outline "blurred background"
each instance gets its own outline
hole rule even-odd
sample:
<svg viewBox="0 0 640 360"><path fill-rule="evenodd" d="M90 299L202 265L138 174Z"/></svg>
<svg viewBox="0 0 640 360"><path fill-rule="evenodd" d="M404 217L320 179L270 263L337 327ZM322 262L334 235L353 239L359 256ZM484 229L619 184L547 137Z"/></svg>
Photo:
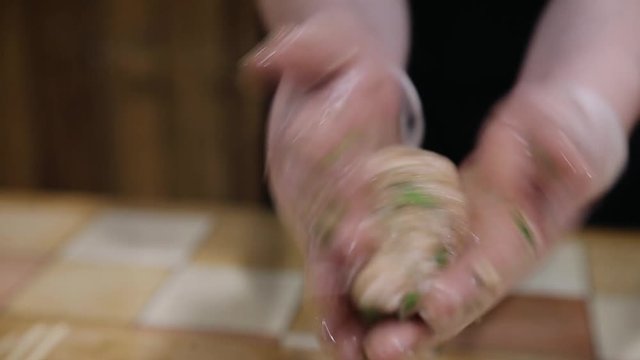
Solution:
<svg viewBox="0 0 640 360"><path fill-rule="evenodd" d="M478 130L491 106L509 91L517 75L535 25L547 2L538 0L475 2L465 2L463 11L459 2L437 2L416 0L411 2L413 45L409 71L422 96L427 122L427 133L424 146L446 155L459 163L473 147ZM635 228L640 227L640 212L633 210L633 204L640 203L640 132L636 131L631 141L628 166L624 174L614 189L596 206L589 220L590 225L597 226Z"/></svg>
<svg viewBox="0 0 640 360"><path fill-rule="evenodd" d="M212 200L258 201L264 198L262 155L264 122L259 100L239 90L236 79L239 58L254 46L261 36L253 1L196 0L176 1L141 0L51 1L8 0L0 2L0 186L32 189L85 191L120 196L150 198L194 198Z"/></svg>
<svg viewBox="0 0 640 360"><path fill-rule="evenodd" d="M237 72L239 59L259 41L263 34L253 1L153 0L45 1L7 0L0 2L0 187L27 189L84 191L129 198L214 200L268 203L263 167L265 101L238 87ZM482 120L491 105L510 89L536 21L546 2L531 0L514 3L467 4L466 11L459 11L458 5L411 1L413 45L409 71L423 98L428 125L425 147L443 153L459 163L471 149ZM640 225L640 212L628 211L628 206L640 200L636 184L640 183L640 145L636 135L631 146L631 162L624 178L597 209L590 222L601 225L630 226Z"/></svg>

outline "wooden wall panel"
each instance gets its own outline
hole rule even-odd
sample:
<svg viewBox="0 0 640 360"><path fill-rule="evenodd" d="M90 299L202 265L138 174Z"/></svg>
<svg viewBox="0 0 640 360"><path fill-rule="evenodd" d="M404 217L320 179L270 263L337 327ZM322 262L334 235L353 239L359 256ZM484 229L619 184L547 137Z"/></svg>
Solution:
<svg viewBox="0 0 640 360"><path fill-rule="evenodd" d="M93 191L135 197L184 197L223 200L256 201L263 198L263 104L261 99L244 94L236 85L238 59L258 41L260 30L252 1L202 0L96 0L92 1L76 0L45 1L31 0L0 0L0 51L0 185Z"/></svg>
<svg viewBox="0 0 640 360"><path fill-rule="evenodd" d="M116 192L128 196L158 197L168 193L166 174L169 172L167 158L170 149L165 140L165 128L171 116L171 85L166 41L168 31L159 6L161 1L149 0L107 0L104 4L105 53L107 54L107 101L113 132L112 152L114 165L113 174Z"/></svg>
<svg viewBox="0 0 640 360"><path fill-rule="evenodd" d="M110 190L110 168L108 119L104 115L104 106L102 89L104 69L101 33L101 16L100 1L70 0L51 1L23 0L23 16L27 28L28 56L27 60L31 90L29 103L34 117L32 131L37 135L39 182L44 187L57 189L70 188L84 190Z"/></svg>
<svg viewBox="0 0 640 360"><path fill-rule="evenodd" d="M0 183L15 186L25 187L38 185L38 162L36 156L36 140L34 136L32 126L30 86L27 59L27 45L26 26L23 6L20 1L7 1L0 1L0 165Z"/></svg>

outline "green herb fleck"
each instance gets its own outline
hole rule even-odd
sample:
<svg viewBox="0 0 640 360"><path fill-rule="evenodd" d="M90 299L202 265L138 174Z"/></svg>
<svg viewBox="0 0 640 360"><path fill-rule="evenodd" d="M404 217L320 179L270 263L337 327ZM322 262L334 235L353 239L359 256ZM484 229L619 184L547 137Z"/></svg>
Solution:
<svg viewBox="0 0 640 360"><path fill-rule="evenodd" d="M419 300L419 294L415 292L410 292L405 295L402 300L401 306L399 311L399 315L400 319L405 319L412 315L416 310Z"/></svg>
<svg viewBox="0 0 640 360"><path fill-rule="evenodd" d="M514 215L514 221L517 227L521 234L527 241L531 247L535 249L536 245L533 233L527 221L520 211L516 211Z"/></svg>
<svg viewBox="0 0 640 360"><path fill-rule="evenodd" d="M363 322L368 326L373 324L382 319L384 315L377 310L373 309L365 309L360 311L360 317Z"/></svg>
<svg viewBox="0 0 640 360"><path fill-rule="evenodd" d="M433 208L436 206L436 202L434 198L427 194L420 192L415 186L406 184L402 187L402 191L397 201L397 206L417 206L427 208Z"/></svg>
<svg viewBox="0 0 640 360"><path fill-rule="evenodd" d="M434 257L438 268L443 268L447 266L449 259L449 255L450 255L446 248L442 247L435 253Z"/></svg>

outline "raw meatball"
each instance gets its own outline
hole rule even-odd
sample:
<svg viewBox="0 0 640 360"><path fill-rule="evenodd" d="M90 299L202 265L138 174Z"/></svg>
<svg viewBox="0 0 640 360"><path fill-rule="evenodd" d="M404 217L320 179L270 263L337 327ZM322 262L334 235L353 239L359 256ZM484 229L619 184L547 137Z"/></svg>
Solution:
<svg viewBox="0 0 640 360"><path fill-rule="evenodd" d="M365 174L369 180L367 192L373 202L370 216L366 221L375 242L376 250L355 278L351 288L351 296L357 307L365 313L396 314L403 318L413 315L419 311L418 307L420 289L461 250L467 232L465 202L455 165L445 158L435 153L408 147L389 147L379 151L365 164Z"/></svg>

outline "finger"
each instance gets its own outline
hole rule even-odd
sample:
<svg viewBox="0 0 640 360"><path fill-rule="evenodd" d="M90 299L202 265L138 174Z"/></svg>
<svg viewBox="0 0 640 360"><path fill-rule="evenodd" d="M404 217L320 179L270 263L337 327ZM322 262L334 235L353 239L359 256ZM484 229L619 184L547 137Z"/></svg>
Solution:
<svg viewBox="0 0 640 360"><path fill-rule="evenodd" d="M369 45L366 42L367 37L346 14L332 12L319 15L300 25L285 27L275 33L242 60L243 67L252 75L267 79L278 79L286 70L300 85L311 86L322 81L327 77L339 71Z"/></svg>
<svg viewBox="0 0 640 360"><path fill-rule="evenodd" d="M411 322L389 321L376 326L367 335L364 342L365 352L368 360L396 360L405 359L409 356L414 355L417 350L419 345L423 340L427 334L427 330L425 326L416 322Z"/></svg>
<svg viewBox="0 0 640 360"><path fill-rule="evenodd" d="M352 312L344 295L345 280L341 273L343 268L338 260L322 255L315 255L308 260L308 282L311 286L308 292L317 306L319 313L318 332L321 336L323 346L342 360L361 360L361 342L363 337L364 329Z"/></svg>

